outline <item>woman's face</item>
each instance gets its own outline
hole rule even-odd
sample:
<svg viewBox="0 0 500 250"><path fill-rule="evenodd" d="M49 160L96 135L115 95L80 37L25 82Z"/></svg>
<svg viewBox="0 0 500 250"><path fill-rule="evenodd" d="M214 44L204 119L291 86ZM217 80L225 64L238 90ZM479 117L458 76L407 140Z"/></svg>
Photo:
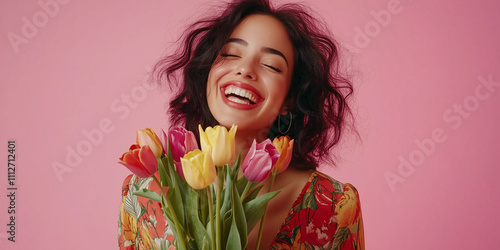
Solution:
<svg viewBox="0 0 500 250"><path fill-rule="evenodd" d="M220 52L210 71L207 86L207 95L208 105L213 116L221 125L229 127L233 124L238 125L238 131L256 132L260 130L269 128L281 110L289 89L291 80L294 60L293 47L285 28L280 21L268 15L255 14L247 17L237 26Z"/></svg>

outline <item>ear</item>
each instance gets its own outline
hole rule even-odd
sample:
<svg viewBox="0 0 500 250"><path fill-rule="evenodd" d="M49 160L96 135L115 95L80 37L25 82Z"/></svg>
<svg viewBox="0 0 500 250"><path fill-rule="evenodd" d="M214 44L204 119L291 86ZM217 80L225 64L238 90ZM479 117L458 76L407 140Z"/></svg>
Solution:
<svg viewBox="0 0 500 250"><path fill-rule="evenodd" d="M291 98L287 98L283 103L281 108L280 110L280 114L283 115L287 115L288 113L292 108L293 103L293 99Z"/></svg>

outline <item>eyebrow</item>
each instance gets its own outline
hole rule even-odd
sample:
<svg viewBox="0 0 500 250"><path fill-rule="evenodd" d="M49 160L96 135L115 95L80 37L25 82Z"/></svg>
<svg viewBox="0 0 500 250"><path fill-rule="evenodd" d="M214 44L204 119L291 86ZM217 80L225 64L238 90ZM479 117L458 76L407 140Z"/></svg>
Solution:
<svg viewBox="0 0 500 250"><path fill-rule="evenodd" d="M288 62L285 56L281 51L268 47L264 47L260 50L263 52L277 55L283 58L288 66ZM242 39L238 38L229 38L227 42L225 43L236 43L244 46L248 46L248 42Z"/></svg>

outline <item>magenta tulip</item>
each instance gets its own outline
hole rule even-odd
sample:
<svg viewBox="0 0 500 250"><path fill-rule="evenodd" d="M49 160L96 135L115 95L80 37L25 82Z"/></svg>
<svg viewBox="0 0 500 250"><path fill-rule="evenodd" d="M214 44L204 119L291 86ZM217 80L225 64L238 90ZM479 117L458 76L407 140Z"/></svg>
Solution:
<svg viewBox="0 0 500 250"><path fill-rule="evenodd" d="M245 176L249 181L254 182L261 182L267 178L280 156L280 155L270 140L271 139L267 139L259 144L254 140L246 156L242 165L242 169Z"/></svg>
<svg viewBox="0 0 500 250"><path fill-rule="evenodd" d="M157 159L154 154L150 147L146 145L142 147L134 144L130 148L128 152L124 153L120 159L119 163L123 165L136 175L141 178L146 178L152 176L158 169L158 164Z"/></svg>
<svg viewBox="0 0 500 250"><path fill-rule="evenodd" d="M162 144L165 149L167 148L167 139L169 142L171 151L174 164L176 166L176 170L184 179L184 175L180 159L186 154L198 148L198 146L195 135L191 132L182 127L177 127L168 131L168 138L164 131L162 131L162 135L160 136L160 140Z"/></svg>
<svg viewBox="0 0 500 250"><path fill-rule="evenodd" d="M172 155L174 162L180 162L180 158L189 152L199 148L195 136L191 131L186 130L186 128L178 127L168 131L168 136L171 148Z"/></svg>

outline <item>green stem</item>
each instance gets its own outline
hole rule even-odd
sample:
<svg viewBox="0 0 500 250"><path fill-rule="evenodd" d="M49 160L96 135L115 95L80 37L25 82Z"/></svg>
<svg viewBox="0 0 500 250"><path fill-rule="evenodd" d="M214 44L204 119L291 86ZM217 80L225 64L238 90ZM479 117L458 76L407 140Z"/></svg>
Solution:
<svg viewBox="0 0 500 250"><path fill-rule="evenodd" d="M214 219L213 208L213 204L211 192L209 185L206 189L207 191L208 197L210 222L211 229L212 235L211 239L212 243L212 249L215 249L216 247L216 241L214 236L215 230Z"/></svg>
<svg viewBox="0 0 500 250"><path fill-rule="evenodd" d="M242 194L241 195L241 200L244 200L245 197L249 189L250 189L251 183L252 182L248 181L244 190Z"/></svg>
<svg viewBox="0 0 500 250"><path fill-rule="evenodd" d="M262 236L263 228L266 217L267 211L267 205L266 203L264 210L265 211L261 219L258 236L256 244L256 248L254 249L258 249L260 248L260 244ZM276 174L273 173L272 176L271 181L268 192L271 192L272 190L272 186L273 186Z"/></svg>
<svg viewBox="0 0 500 250"><path fill-rule="evenodd" d="M160 188L160 192L161 194L165 199L166 200L168 209L170 210L171 216L175 225L176 230L179 235L180 249L188 249L186 243L186 237L183 230L181 230L180 224L177 217L174 209L173 208L172 204L169 199L167 195L163 192L163 187L160 182L154 174L153 177L155 181Z"/></svg>
<svg viewBox="0 0 500 250"><path fill-rule="evenodd" d="M224 184L222 167L219 167L218 172L217 190L216 197L217 195L216 202L216 248L217 250L221 250L221 229L220 212L221 206L220 202L221 198L222 187Z"/></svg>

